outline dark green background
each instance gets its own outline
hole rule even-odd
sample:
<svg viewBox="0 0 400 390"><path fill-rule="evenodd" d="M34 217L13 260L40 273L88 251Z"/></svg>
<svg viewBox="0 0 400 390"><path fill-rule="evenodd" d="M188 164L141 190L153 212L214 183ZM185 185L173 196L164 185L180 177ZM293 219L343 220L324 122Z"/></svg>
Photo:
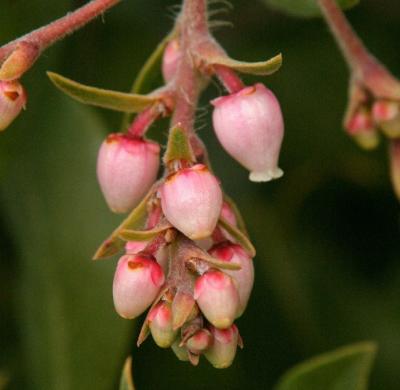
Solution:
<svg viewBox="0 0 400 390"><path fill-rule="evenodd" d="M237 202L242 211L257 250L255 289L246 314L237 322L246 346L230 369L217 371L203 361L197 369L177 361L171 351L158 349L150 339L138 351L134 345L138 330L135 324L118 318L112 307L111 286L116 259L95 263L89 261L97 246L121 219L108 211L96 183L95 162L98 148L106 133L118 130L121 115L78 105L52 87L44 70L53 70L82 83L127 91L141 64L172 24L171 1L151 0L126 0L105 16L46 52L23 80L29 94L28 110L0 138L0 384L4 376L10 377L9 389L110 389L116 386L122 362L132 348L137 389L270 389L284 371L301 360L344 344L367 339L379 342L379 351L373 373L371 389L398 389L400 358L400 269L399 206L391 191L387 173L386 144L373 154L360 151L342 131L341 120L345 108L348 71L322 20L293 19L273 11L257 1L234 0L235 9L223 19L233 21L234 28L219 29L214 33L234 58L250 60L265 59L282 51L285 63L278 73L263 80L279 97L285 117L286 133L281 158L285 176L276 182L258 185L248 182L246 172L219 147L212 133L208 116L200 120L199 126L206 125L200 132L209 147L213 165L226 190ZM400 8L396 0L366 0L347 14L370 49L400 77ZM84 1L2 0L0 16L0 41L4 43L81 5ZM208 100L222 91L212 83L200 107L210 112ZM165 142L166 122L151 131L151 135Z"/></svg>

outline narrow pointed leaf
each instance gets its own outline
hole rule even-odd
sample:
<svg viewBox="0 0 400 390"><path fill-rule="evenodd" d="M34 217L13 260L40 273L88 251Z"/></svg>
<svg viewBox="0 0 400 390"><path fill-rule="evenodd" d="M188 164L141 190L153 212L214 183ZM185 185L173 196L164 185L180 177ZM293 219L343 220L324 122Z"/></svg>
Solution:
<svg viewBox="0 0 400 390"><path fill-rule="evenodd" d="M150 198L153 194L155 189L153 185L153 187L146 196L141 202L101 245L96 252L93 258L95 260L106 258L112 256L120 251L124 246L126 242L119 237L120 232L125 229L137 227L143 220L147 212L147 203Z"/></svg>
<svg viewBox="0 0 400 390"><path fill-rule="evenodd" d="M245 234L244 234L236 227L228 223L225 219L221 218L220 217L219 224L220 226L225 229L228 233L232 235L237 242L238 243L243 246L243 247L248 253L251 257L254 257L256 253L254 246L252 244Z"/></svg>
<svg viewBox="0 0 400 390"><path fill-rule="evenodd" d="M173 226L168 222L166 221L149 230L142 230L122 229L119 233L119 237L126 241L146 241L150 240L166 230L171 228Z"/></svg>
<svg viewBox="0 0 400 390"><path fill-rule="evenodd" d="M244 62L232 59L228 57L223 56L219 57L214 57L206 60L213 65L220 65L228 67L242 73L257 75L262 76L271 74L277 71L281 67L282 63L282 56L283 55L279 54L274 57L266 61L254 62Z"/></svg>
<svg viewBox="0 0 400 390"><path fill-rule="evenodd" d="M63 92L74 99L82 103L110 109L118 111L134 113L143 111L144 109L157 101L157 97L127 93L103 89L84 85L52 72L47 72L48 76L55 86Z"/></svg>
<svg viewBox="0 0 400 390"><path fill-rule="evenodd" d="M273 7L288 13L294 16L303 17L313 17L321 15L317 4L317 0L264 0L265 3ZM337 0L338 5L340 5L342 9L347 9L352 7L359 3L359 0Z"/></svg>
<svg viewBox="0 0 400 390"><path fill-rule="evenodd" d="M375 343L371 342L365 342L348 346L318 356L300 364L294 367L285 374L274 390L336 390L340 389L353 390L367 390L368 380L373 360L375 356L377 347Z"/></svg>
<svg viewBox="0 0 400 390"><path fill-rule="evenodd" d="M132 373L132 358L128 357L125 362L121 376L119 388L119 390L135 390L135 387L133 382Z"/></svg>
<svg viewBox="0 0 400 390"><path fill-rule="evenodd" d="M195 158L193 152L189 139L186 133L182 128L178 127L174 127L170 132L168 140L167 150L164 156L164 161L166 164L172 161L177 160L185 160L190 162L194 162Z"/></svg>

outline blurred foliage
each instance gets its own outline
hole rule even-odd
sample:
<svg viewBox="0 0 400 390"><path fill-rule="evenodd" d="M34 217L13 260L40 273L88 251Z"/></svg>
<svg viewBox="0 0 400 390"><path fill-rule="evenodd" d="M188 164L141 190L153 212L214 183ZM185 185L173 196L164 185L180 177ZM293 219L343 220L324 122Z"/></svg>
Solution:
<svg viewBox="0 0 400 390"><path fill-rule="evenodd" d="M343 61L322 21L293 19L270 9L261 1L233 0L235 8L227 17L236 28L217 30L216 35L234 58L255 61L283 52L284 60L282 70L264 80L280 98L286 121L286 134L281 161L286 176L276 182L259 185L248 182L246 172L223 152L212 133L208 117L199 119L200 133L208 146L214 169L220 177L227 193L238 202L257 250L255 289L246 314L237 322L246 345L228 370L215 370L203 360L197 369L177 360L171 351L160 350L149 339L139 350L134 346L135 323L118 318L113 309L111 287L116 259L91 263L92 253L122 218L111 215L102 199L95 177L96 152L104 135L119 128L122 115L79 105L52 87L45 74L46 70L55 71L85 84L128 92L141 65L172 25L170 6L177 1L153 0L127 0L105 15L47 52L23 81L29 93L28 109L0 138L0 311L0 372L10 379L8 389L117 389L123 361L131 349L133 354L135 383L138 389L270 389L287 368L305 359L342 345L366 339L375 340L380 346L370 389L398 390L398 367L400 363L400 271L399 208L389 186L385 145L375 153L361 152L342 132L341 121L346 101L348 75ZM400 32L400 7L395 0L365 0L347 14L371 50L399 76L400 54L396 49ZM55 18L85 2L81 1L3 0L0 16L0 41L5 42ZM165 144L167 122L163 121L149 134ZM210 111L208 100L222 92L214 82L202 102L202 109ZM260 79L249 75L245 80L252 82Z"/></svg>
<svg viewBox="0 0 400 390"><path fill-rule="evenodd" d="M369 342L365 342L338 349L334 351L320 355L302 363L297 365L286 373L275 390L311 390L315 389L334 390L344 389L349 390L366 390L368 387L368 379L371 367L376 351L376 344Z"/></svg>
<svg viewBox="0 0 400 390"><path fill-rule="evenodd" d="M320 12L315 0L263 0L268 4L292 15L302 17L312 17L319 16ZM349 8L357 4L360 0L337 0L337 3L344 9Z"/></svg>

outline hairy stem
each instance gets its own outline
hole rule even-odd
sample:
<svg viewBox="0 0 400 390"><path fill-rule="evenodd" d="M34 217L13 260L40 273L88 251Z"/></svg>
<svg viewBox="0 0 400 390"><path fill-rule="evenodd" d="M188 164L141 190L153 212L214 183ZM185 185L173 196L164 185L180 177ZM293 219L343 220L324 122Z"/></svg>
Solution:
<svg viewBox="0 0 400 390"><path fill-rule="evenodd" d="M215 74L216 74L218 78L230 94L235 93L239 91L245 87L242 81L235 71L225 66L218 65L214 65Z"/></svg>
<svg viewBox="0 0 400 390"><path fill-rule="evenodd" d="M31 32L5 45L0 48L0 62L2 62L16 47L19 42L28 42L38 46L39 50L42 51L67 35L82 27L90 21L98 16L121 1L122 0L92 0L92 1L73 12L69 13L65 16L45 26Z"/></svg>
<svg viewBox="0 0 400 390"><path fill-rule="evenodd" d="M200 156L204 154L204 148L202 143L195 134L194 129L194 124L196 109L201 88L201 77L194 65L193 56L195 45L206 36L208 36L207 15L207 7L206 0L185 0L183 5L182 12L180 19L180 46L183 53L179 64L176 78L174 81L176 87L175 96L175 107L174 114L172 118L172 128L179 124L188 134L196 156Z"/></svg>

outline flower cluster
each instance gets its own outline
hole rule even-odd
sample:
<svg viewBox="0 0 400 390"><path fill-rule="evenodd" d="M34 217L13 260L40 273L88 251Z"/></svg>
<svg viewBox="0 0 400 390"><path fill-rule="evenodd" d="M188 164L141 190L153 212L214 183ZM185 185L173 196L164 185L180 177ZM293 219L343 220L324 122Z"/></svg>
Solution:
<svg viewBox="0 0 400 390"><path fill-rule="evenodd" d="M395 139L400 138L400 104L398 100L394 100L387 98L375 98L366 90L364 90L360 87L352 87L359 89L352 97L352 105L345 119L345 127L349 135L353 137L360 146L366 149L372 149L378 146L380 133L389 139Z"/></svg>
<svg viewBox="0 0 400 390"><path fill-rule="evenodd" d="M183 122L173 120L163 161L165 173L157 180L160 163L160 145L145 138L146 131L157 118L167 115L176 115L179 110L179 95L170 92L170 86L176 84L183 56L179 40L173 39L166 45L162 63L162 71L166 84L164 97L137 114L126 133L110 134L102 144L98 155L97 172L101 189L111 210L120 213L131 211L130 215L102 245L94 258L108 257L124 247L125 253L118 262L113 283L113 297L116 310L124 319L135 319L149 308L138 341L139 346L150 333L156 344L163 348L171 348L179 359L197 365L202 354L216 368L228 367L234 359L238 345L242 347L242 340L234 321L244 313L249 300L254 280L253 258L255 251L247 236L241 217L234 204L223 192L220 182L211 170L204 147L196 134L190 131ZM269 181L283 175L277 164L283 135L283 121L280 106L274 94L261 83L245 87L234 71L228 67L205 67L202 62L198 67L207 76L216 75L231 93L213 100L213 126L217 137L224 149L250 172L250 179L254 181ZM142 220L144 224L141 230L134 229Z"/></svg>

